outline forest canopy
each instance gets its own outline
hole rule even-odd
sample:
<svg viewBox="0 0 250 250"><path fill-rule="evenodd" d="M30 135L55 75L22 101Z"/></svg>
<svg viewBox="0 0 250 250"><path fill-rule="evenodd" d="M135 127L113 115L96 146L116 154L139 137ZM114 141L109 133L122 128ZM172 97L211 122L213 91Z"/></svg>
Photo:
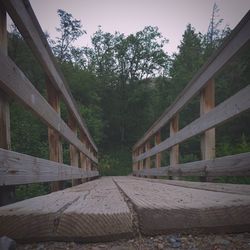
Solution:
<svg viewBox="0 0 250 250"><path fill-rule="evenodd" d="M163 37L158 27L148 26L134 34L125 35L119 32L111 33L103 31L100 26L92 36L91 46L74 47L74 42L86 33L82 23L64 10L58 10L60 25L56 28L58 35L54 40L46 34L53 52L62 70L81 113L99 149L100 172L104 175L126 175L132 172L131 153L131 148L161 114L174 100L198 70L231 32L227 26L222 27L223 20L218 17L218 8L215 4L208 26L208 31L204 34L196 31L192 24L187 24L177 52L172 55L167 54L167 47L168 39ZM11 128L12 150L48 159L48 149L47 128L36 118L13 101L11 105ZM216 145L216 156L220 156L250 151L250 113L245 113L235 120L216 129L217 138ZM221 102L248 84L250 77L250 53L244 53L238 57L223 70L216 78L216 104ZM44 74L16 28L14 27L9 34L9 55L17 64L41 93L46 97ZM196 137L181 145L180 162L185 162L200 159L199 137ZM199 116L199 100L195 97L180 114L180 122L182 127ZM69 163L68 145L64 144L64 162ZM62 105L62 117L67 118L66 108ZM167 154L163 161L163 165L167 165L169 160Z"/></svg>

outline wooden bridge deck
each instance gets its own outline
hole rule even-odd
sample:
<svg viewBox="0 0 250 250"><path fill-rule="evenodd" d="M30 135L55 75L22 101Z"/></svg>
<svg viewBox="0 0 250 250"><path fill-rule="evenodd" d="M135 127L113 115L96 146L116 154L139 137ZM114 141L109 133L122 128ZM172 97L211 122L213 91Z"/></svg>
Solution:
<svg viewBox="0 0 250 250"><path fill-rule="evenodd" d="M150 235L172 232L219 232L237 232L250 230L250 186L244 185L197 183L127 177L105 177L57 192L8 205L0 208L0 235L6 235L17 240L28 241L35 241L54 240L69 241L73 240L90 242L110 240L127 237L132 237L139 234Z"/></svg>

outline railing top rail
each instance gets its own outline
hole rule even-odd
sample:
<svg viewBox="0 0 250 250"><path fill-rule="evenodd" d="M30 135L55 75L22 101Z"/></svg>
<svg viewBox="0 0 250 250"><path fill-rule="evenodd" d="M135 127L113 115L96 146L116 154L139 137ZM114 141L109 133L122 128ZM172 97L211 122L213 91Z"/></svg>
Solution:
<svg viewBox="0 0 250 250"><path fill-rule="evenodd" d="M23 37L31 49L41 65L47 75L47 76L56 89L60 92L69 110L72 114L77 122L79 126L84 132L87 138L95 150L98 151L98 150L88 130L85 122L78 111L77 106L74 100L68 87L65 79L55 60L52 52L39 23L28 0L0 0L5 7L8 13L14 22Z"/></svg>
<svg viewBox="0 0 250 250"><path fill-rule="evenodd" d="M249 43L250 35L250 10L247 13L220 47L209 59L207 62L197 73L183 90L177 97L175 101L171 104L153 124L146 132L142 138L138 140L136 144L133 146L133 150L144 144L147 140L162 128L167 122L171 120L174 115L178 112L206 85L208 81L216 75L223 67L227 63L245 47Z"/></svg>

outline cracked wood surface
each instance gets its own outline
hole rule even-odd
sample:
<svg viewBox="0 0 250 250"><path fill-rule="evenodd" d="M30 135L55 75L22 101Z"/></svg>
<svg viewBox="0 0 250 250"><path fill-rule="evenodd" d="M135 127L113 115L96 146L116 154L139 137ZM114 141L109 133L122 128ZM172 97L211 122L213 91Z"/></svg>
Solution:
<svg viewBox="0 0 250 250"><path fill-rule="evenodd" d="M247 186L223 184L217 184L213 187L208 183L193 183L177 181L155 180L130 177L102 177L102 178L60 191L8 205L0 208L0 235L4 235L20 241L42 241L46 240L95 242L99 241L114 240L119 238L132 237L139 234L150 235L173 232L229 232L250 231L250 196L247 192Z"/></svg>
<svg viewBox="0 0 250 250"><path fill-rule="evenodd" d="M227 232L250 231L250 195L245 195L235 194L190 188L159 183L157 180L153 182L137 178L115 177L114 179L123 191L130 199L133 204L135 209L138 214L141 234L150 235L169 232L178 232L182 231L189 232L214 232L218 231L223 232Z"/></svg>
<svg viewBox="0 0 250 250"><path fill-rule="evenodd" d="M0 235L7 235L12 238L19 240L31 241L52 240L57 240L68 241L75 240L84 241L111 240L121 237L127 237L133 235L132 222L132 217L129 208L111 178L101 178L101 179L89 182L75 187L52 193L51 194L30 199L6 206L0 208Z"/></svg>

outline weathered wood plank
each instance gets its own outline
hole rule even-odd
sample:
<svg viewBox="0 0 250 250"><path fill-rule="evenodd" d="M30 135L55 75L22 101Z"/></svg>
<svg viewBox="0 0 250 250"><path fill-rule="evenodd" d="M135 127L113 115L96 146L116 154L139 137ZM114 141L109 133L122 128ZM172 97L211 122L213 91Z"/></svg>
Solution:
<svg viewBox="0 0 250 250"><path fill-rule="evenodd" d="M249 195L250 195L250 185L246 184L238 184L218 183L200 182L186 181L172 180L156 179L158 180L152 179L147 179L147 181L165 184L171 185L178 186L195 189L200 189L210 191L220 192L236 194ZM138 177L134 177L134 178L139 179Z"/></svg>
<svg viewBox="0 0 250 250"><path fill-rule="evenodd" d="M74 179L95 177L99 175L98 171L84 171L79 168L69 166L65 164L38 158L31 156L15 152L2 149L0 149L0 186L7 185L13 185L33 183L41 182L45 182Z"/></svg>
<svg viewBox="0 0 250 250"><path fill-rule="evenodd" d="M151 126L140 140L135 144L133 148L137 148L141 145L164 126L173 116L183 108L185 104L193 98L207 83L211 79L223 68L226 63L227 63L237 54L249 43L250 35L250 10L248 12L238 25L234 29L231 34L216 52L211 57L207 62L197 73L193 78L178 96L174 102L167 108L156 122Z"/></svg>
<svg viewBox="0 0 250 250"><path fill-rule="evenodd" d="M70 165L75 167L78 168L79 162L79 153L76 147L75 146L70 144L69 148L70 158ZM74 117L69 114L68 123L69 126L75 135L77 136L77 125ZM72 179L72 186L79 184L79 180Z"/></svg>
<svg viewBox="0 0 250 250"><path fill-rule="evenodd" d="M60 93L62 93L62 97L83 131L92 145L97 152L97 148L84 122L77 109L65 80L61 72L54 59L52 52L48 43L33 11L29 1L10 0L6 0L2 1L8 12L8 13L18 28L23 37L30 47L37 58L42 67L45 71L51 82Z"/></svg>
<svg viewBox="0 0 250 250"><path fill-rule="evenodd" d="M75 187L52 193L51 194L30 199L6 206L0 208L0 235L5 235L16 240L37 241L53 240L62 241L95 241L114 240L123 237L129 237L133 236L133 230L132 215L127 205L115 184L113 183L112 178L102 178Z"/></svg>
<svg viewBox="0 0 250 250"><path fill-rule="evenodd" d="M173 166L174 166L179 163L179 145L177 144L172 147L171 146L170 153L170 165ZM170 137L174 136L179 130L179 114L176 114L172 119L170 122Z"/></svg>
<svg viewBox="0 0 250 250"><path fill-rule="evenodd" d="M4 148L5 149L10 150L11 146L10 122L10 116L9 103L8 96L1 88L0 91L0 148ZM6 57L8 53L7 32L7 19L5 7L3 6L1 2L0 3L0 50ZM0 187L0 205L5 205L14 202L15 192L15 187L13 186L10 186L6 187Z"/></svg>
<svg viewBox="0 0 250 250"><path fill-rule="evenodd" d="M143 176L149 175L154 176L205 176L209 177L224 176L250 176L250 152L245 153L217 158L210 160L205 160L192 162L183 164L179 164L174 167L171 166L158 168L144 169L140 171L135 171L135 174Z"/></svg>
<svg viewBox="0 0 250 250"><path fill-rule="evenodd" d="M250 106L250 84L237 93L226 100L214 108L214 109L200 117L182 129L173 136L168 138L147 152L146 152L135 158L135 161L138 161L154 155L167 149L190 138L218 125L219 125L239 115L243 112L249 110Z"/></svg>
<svg viewBox="0 0 250 250"><path fill-rule="evenodd" d="M0 146L1 148L10 149L10 144L11 140L10 135L10 118L9 105L8 98L6 94L3 90L0 89ZM0 50L6 57L7 55L7 48L8 50L7 43L7 25L6 10L5 10L0 1Z"/></svg>
<svg viewBox="0 0 250 250"><path fill-rule="evenodd" d="M198 233L207 232L233 232L249 230L250 226L250 195L245 195L233 194L195 189L188 188L147 181L149 179L121 177L113 177L117 184L131 201L138 215L139 221L139 225L141 233L147 235L152 235L173 232L194 232Z"/></svg>
<svg viewBox="0 0 250 250"><path fill-rule="evenodd" d="M54 129L50 128L48 128L48 133L49 153L49 159L52 161L63 163L63 151L60 136ZM46 84L48 102L51 106L58 114L60 117L60 99L58 94L55 88L51 84L47 79ZM60 190L62 187L62 183L58 182L52 182L50 186L51 186L51 190L52 192Z"/></svg>
<svg viewBox="0 0 250 250"><path fill-rule="evenodd" d="M208 83L201 93L200 106L200 114L201 116L211 111L215 106L215 84L213 79L208 82ZM204 132L204 133L201 137L201 150L202 160L207 160L215 158L215 128L213 128Z"/></svg>
<svg viewBox="0 0 250 250"><path fill-rule="evenodd" d="M155 136L155 145L157 145L161 143L161 133L162 132L158 131ZM156 156L156 167L159 168L161 167L161 153L157 153Z"/></svg>
<svg viewBox="0 0 250 250"><path fill-rule="evenodd" d="M0 67L1 71L0 78L0 87L2 88L12 96L16 97L20 101L44 122L56 131L70 143L75 146L89 158L98 163L97 159L87 150L85 145L81 142L57 113L48 103L45 99L36 89L28 79L22 72L15 64L11 59L5 56L0 52Z"/></svg>
<svg viewBox="0 0 250 250"><path fill-rule="evenodd" d="M86 158L84 154L80 152L80 166L85 172L87 169L87 164L86 166L87 162L86 164ZM82 143L85 144L86 144L86 140L83 132L80 130L79 137Z"/></svg>

